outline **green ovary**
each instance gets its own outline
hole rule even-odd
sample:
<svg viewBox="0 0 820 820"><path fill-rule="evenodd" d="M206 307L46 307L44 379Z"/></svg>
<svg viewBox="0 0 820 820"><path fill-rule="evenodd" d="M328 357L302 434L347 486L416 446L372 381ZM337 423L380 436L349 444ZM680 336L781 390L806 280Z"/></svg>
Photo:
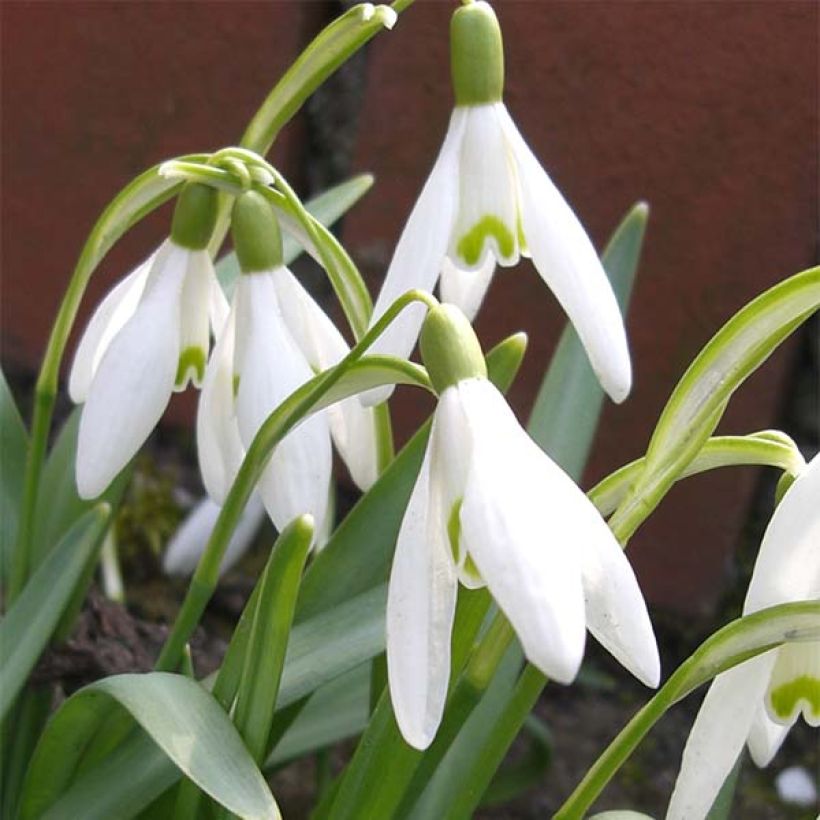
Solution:
<svg viewBox="0 0 820 820"><path fill-rule="evenodd" d="M820 679L807 675L802 675L771 689L769 693L769 702L771 715L783 721L790 721L795 717L803 702L802 709L808 721L810 713L812 717L811 723L815 725L820 721Z"/></svg>
<svg viewBox="0 0 820 820"><path fill-rule="evenodd" d="M460 238L456 247L457 252L467 265L474 266L479 262L485 242L490 237L495 239L499 253L502 257L509 258L515 252L515 240L513 235L501 219L493 215L485 215L473 227Z"/></svg>
<svg viewBox="0 0 820 820"><path fill-rule="evenodd" d="M197 383L201 383L204 376L206 361L205 351L201 348L192 346L183 350L179 358L177 371L175 381L177 387L183 387L187 381L189 372L193 370L195 376L193 380Z"/></svg>

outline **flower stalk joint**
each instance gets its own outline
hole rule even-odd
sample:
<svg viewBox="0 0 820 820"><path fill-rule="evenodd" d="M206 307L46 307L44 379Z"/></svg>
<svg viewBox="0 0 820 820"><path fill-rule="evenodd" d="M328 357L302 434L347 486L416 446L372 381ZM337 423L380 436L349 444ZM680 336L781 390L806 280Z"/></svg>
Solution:
<svg viewBox="0 0 820 820"><path fill-rule="evenodd" d="M261 193L254 191L248 191L237 197L233 207L231 229L234 246L242 272L246 274L259 273L273 270L283 266L283 246L281 232L278 221L272 207Z"/></svg>
<svg viewBox="0 0 820 820"><path fill-rule="evenodd" d="M482 105L501 101L504 87L504 57L502 35L496 15L491 6L482 0L478 0L458 8L452 16L450 29L451 49L451 73L455 99L458 106Z"/></svg>
<svg viewBox="0 0 820 820"><path fill-rule="evenodd" d="M207 248L216 224L218 208L218 196L216 190L207 185L196 183L188 183L183 188L177 200L172 222L171 237L176 246L189 250L203 250Z"/></svg>
<svg viewBox="0 0 820 820"><path fill-rule="evenodd" d="M479 377L487 378L486 365L479 341L470 323L462 312L453 305L445 303L431 309L428 313L421 331L420 340L421 355L435 389L440 394L449 387L463 380Z"/></svg>

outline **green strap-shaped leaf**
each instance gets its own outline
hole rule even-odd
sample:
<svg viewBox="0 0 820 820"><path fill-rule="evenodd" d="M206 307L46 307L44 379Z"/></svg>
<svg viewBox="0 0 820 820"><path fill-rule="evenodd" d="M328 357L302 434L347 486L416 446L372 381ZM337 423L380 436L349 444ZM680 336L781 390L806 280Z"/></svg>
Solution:
<svg viewBox="0 0 820 820"><path fill-rule="evenodd" d="M321 224L327 227L332 225L353 207L372 186L374 178L369 174L361 174L329 189L304 203L306 210ZM239 273L239 265L235 253L231 251L220 259L216 266L218 279L228 298L231 296ZM291 235L286 232L283 236L284 264L289 265L304 252L304 247Z"/></svg>
<svg viewBox="0 0 820 820"><path fill-rule="evenodd" d="M54 716L36 749L24 787L20 816L22 820L65 816L61 811L49 810L67 785L63 773L73 773L72 761L84 739L82 730L94 725L88 718L107 701L113 700L130 713L137 722L179 769L215 800L243 819L266 820L280 817L277 805L264 779L231 721L211 695L199 684L183 676L167 673L118 675L96 682L82 689L66 701Z"/></svg>
<svg viewBox="0 0 820 820"><path fill-rule="evenodd" d="M583 815L612 777L654 725L671 706L720 673L786 642L820 640L820 601L811 601L778 605L735 620L711 636L682 664L655 695L629 722L599 758L555 816L556 820L573 820Z"/></svg>
<svg viewBox="0 0 820 820"><path fill-rule="evenodd" d="M649 510L654 509L685 467L695 456L715 428L727 403L734 392L796 328L820 307L820 266L797 274L773 287L745 306L724 325L703 349L687 370L672 393L656 426L647 449L645 468L629 496L623 501L610 523L623 539L628 538Z"/></svg>
<svg viewBox="0 0 820 820"><path fill-rule="evenodd" d="M52 635L67 605L75 593L75 589L88 567L95 559L110 517L108 504L99 504L79 519L45 560L0 623L0 719L4 718Z"/></svg>
<svg viewBox="0 0 820 820"><path fill-rule="evenodd" d="M12 551L16 542L20 503L23 491L23 478L28 446L28 436L5 377L0 370L0 583L3 583L8 576Z"/></svg>

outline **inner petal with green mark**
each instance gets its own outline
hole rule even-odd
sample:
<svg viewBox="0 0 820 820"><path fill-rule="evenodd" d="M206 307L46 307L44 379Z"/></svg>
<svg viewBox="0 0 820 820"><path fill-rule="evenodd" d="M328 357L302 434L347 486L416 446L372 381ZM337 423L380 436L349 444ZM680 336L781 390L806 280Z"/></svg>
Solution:
<svg viewBox="0 0 820 820"><path fill-rule="evenodd" d="M459 237L456 246L456 251L461 260L469 267L475 267L481 261L485 245L491 239L495 241L495 248L499 257L504 258L510 258L515 254L516 246L514 234L500 218L491 214L487 214L478 221L466 232Z"/></svg>
<svg viewBox="0 0 820 820"><path fill-rule="evenodd" d="M184 349L180 355L178 362L178 366L175 381L175 385L176 389L184 389L190 379L197 385L201 385L204 375L206 363L206 354L205 350L197 346L192 346Z"/></svg>
<svg viewBox="0 0 820 820"><path fill-rule="evenodd" d="M792 724L801 712L806 722L813 726L820 726L820 641L789 643L780 648L766 696L766 709L772 720L782 724Z"/></svg>
<svg viewBox="0 0 820 820"><path fill-rule="evenodd" d="M448 537L452 554L461 582L469 588L473 589L484 586L484 582L477 567L469 554L462 549L461 540L461 533L460 512L462 505L462 500L458 500L452 507L447 526Z"/></svg>

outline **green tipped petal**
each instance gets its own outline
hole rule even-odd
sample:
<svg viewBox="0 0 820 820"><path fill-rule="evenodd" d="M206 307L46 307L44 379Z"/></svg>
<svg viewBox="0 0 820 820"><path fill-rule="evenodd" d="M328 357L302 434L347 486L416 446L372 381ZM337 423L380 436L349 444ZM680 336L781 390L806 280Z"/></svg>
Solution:
<svg viewBox="0 0 820 820"><path fill-rule="evenodd" d="M435 389L440 394L449 387L463 380L478 377L487 378L486 366L480 344L472 327L462 312L455 305L442 304L429 311L421 331L420 340L421 355Z"/></svg>
<svg viewBox="0 0 820 820"><path fill-rule="evenodd" d="M206 352L200 347L192 346L183 350L180 355L175 380L175 385L178 389L184 387L189 378L196 384L201 384L204 377L206 362Z"/></svg>
<svg viewBox="0 0 820 820"><path fill-rule="evenodd" d="M191 250L202 250L208 247L216 223L218 207L217 191L206 185L195 183L190 183L184 186L178 198L172 221L171 238L177 246Z"/></svg>
<svg viewBox="0 0 820 820"><path fill-rule="evenodd" d="M768 714L775 722L787 725L793 723L801 711L808 724L815 726L820 725L820 643L812 641L805 643L797 642L785 645L779 650L766 698L766 705Z"/></svg>
<svg viewBox="0 0 820 820"><path fill-rule="evenodd" d="M456 105L479 105L501 101L503 95L504 79L504 60L502 36L497 18L491 6L482 0L464 5L453 14L450 30L451 44L451 73Z"/></svg>
<svg viewBox="0 0 820 820"><path fill-rule="evenodd" d="M486 215L459 239L456 250L459 256L469 266L477 265L481 257L486 240L491 237L495 239L501 258L511 257L516 251L515 239L502 220L493 215Z"/></svg>
<svg viewBox="0 0 820 820"><path fill-rule="evenodd" d="M236 254L243 273L257 273L273 270L283 265L283 243L278 221L272 207L262 195L254 191L248 191L236 198L232 214L231 231Z"/></svg>

